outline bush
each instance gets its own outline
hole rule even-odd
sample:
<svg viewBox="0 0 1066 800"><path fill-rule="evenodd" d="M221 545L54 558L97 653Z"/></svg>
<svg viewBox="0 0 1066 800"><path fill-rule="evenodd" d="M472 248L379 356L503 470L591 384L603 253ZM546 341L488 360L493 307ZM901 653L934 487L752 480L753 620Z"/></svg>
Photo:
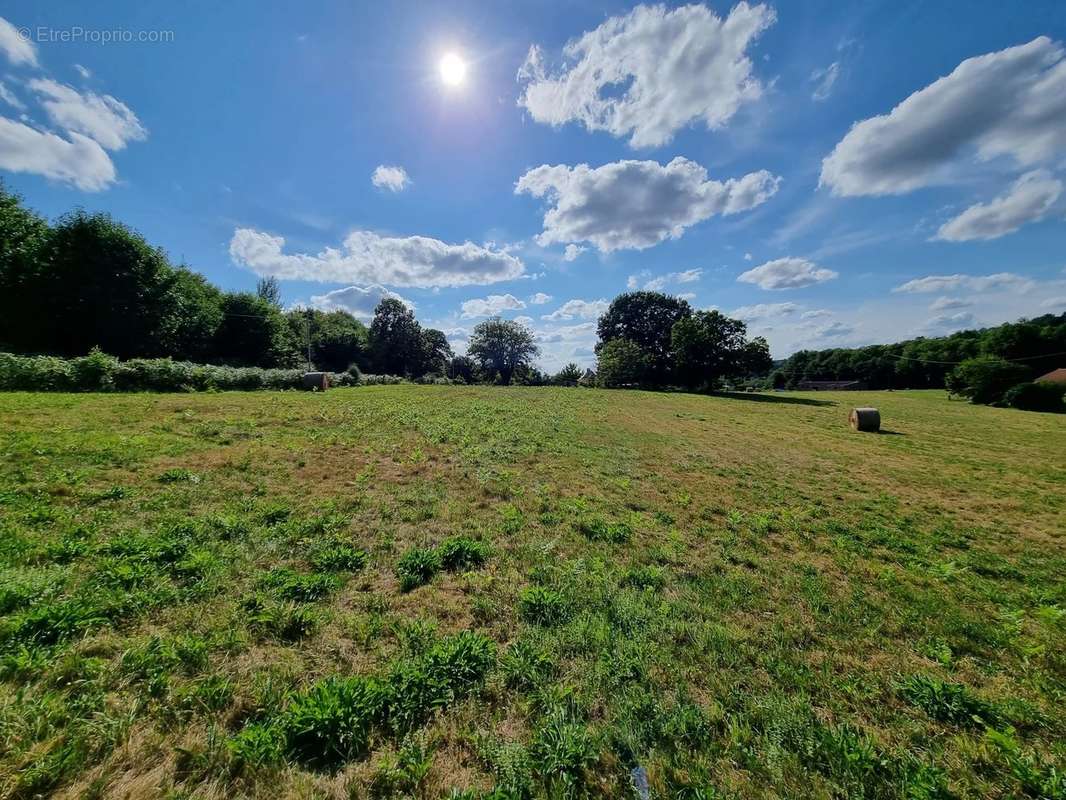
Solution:
<svg viewBox="0 0 1066 800"><path fill-rule="evenodd" d="M225 390L302 390L303 370L216 366L177 361L168 358L152 359L133 359L121 362L95 348L88 356L71 359L62 359L49 356L21 356L0 352L0 391L126 391L183 392ZM354 376L350 372L331 374L331 385L338 387L380 383L399 383L401 379L394 376Z"/></svg>
<svg viewBox="0 0 1066 800"><path fill-rule="evenodd" d="M996 358L977 358L964 361L945 377L945 386L949 394L968 398L973 404L999 404L1003 402L1004 396L1009 389L1024 381L1031 374L1027 367Z"/></svg>
<svg viewBox="0 0 1066 800"><path fill-rule="evenodd" d="M1064 398L1066 394L1066 385L1047 382L1028 382L1016 385L1007 391L1003 399L1004 404L1012 408L1029 411L1052 412L1065 412Z"/></svg>

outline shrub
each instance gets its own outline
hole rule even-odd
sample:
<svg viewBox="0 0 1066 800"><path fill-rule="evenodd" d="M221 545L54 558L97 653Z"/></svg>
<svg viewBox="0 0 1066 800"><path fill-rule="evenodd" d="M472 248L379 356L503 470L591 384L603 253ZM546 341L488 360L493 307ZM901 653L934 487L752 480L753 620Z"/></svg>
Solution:
<svg viewBox="0 0 1066 800"><path fill-rule="evenodd" d="M452 537L442 542L437 549L443 568L450 571L454 571L471 567L478 567L484 564L488 556L488 549L486 544L463 537Z"/></svg>
<svg viewBox="0 0 1066 800"><path fill-rule="evenodd" d="M397 574L400 580L402 591L406 592L428 583L441 568L442 564L440 555L435 549L423 548L412 548L397 562Z"/></svg>
<svg viewBox="0 0 1066 800"><path fill-rule="evenodd" d="M1031 374L1027 367L996 358L978 358L965 360L945 377L945 386L949 394L967 398L974 404L998 404L1002 402L1005 394L1010 388L1024 381Z"/></svg>
<svg viewBox="0 0 1066 800"><path fill-rule="evenodd" d="M1047 382L1028 382L1016 385L1007 391L1003 399L1004 404L1010 407L1022 410L1045 412L1066 412L1066 405L1063 400L1066 395L1066 385Z"/></svg>
<svg viewBox="0 0 1066 800"><path fill-rule="evenodd" d="M132 359L121 362L95 348L86 356L67 360L48 356L21 356L0 352L0 391L125 391L184 392L218 390L302 390L303 370L219 366L176 361L169 358L153 359ZM347 373L332 374L331 385L357 385L361 380ZM398 383L401 379L391 376L367 376L365 383Z"/></svg>
<svg viewBox="0 0 1066 800"><path fill-rule="evenodd" d="M76 386L83 391L106 391L112 388L114 381L114 375L119 363L117 359L104 353L98 348L93 348L87 356L71 360L72 375Z"/></svg>
<svg viewBox="0 0 1066 800"><path fill-rule="evenodd" d="M551 626L563 621L569 616L569 608L564 598L556 591L543 587L535 586L523 590L518 601L520 616L528 622L540 625Z"/></svg>

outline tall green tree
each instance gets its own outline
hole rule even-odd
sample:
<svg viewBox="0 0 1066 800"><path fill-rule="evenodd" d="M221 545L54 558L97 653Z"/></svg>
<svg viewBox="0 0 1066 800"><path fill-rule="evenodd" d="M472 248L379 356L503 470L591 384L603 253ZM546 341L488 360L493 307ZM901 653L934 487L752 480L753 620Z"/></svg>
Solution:
<svg viewBox="0 0 1066 800"><path fill-rule="evenodd" d="M411 310L396 298L385 298L376 307L369 334L372 366L380 374L404 375L412 374L419 369L423 353L422 329Z"/></svg>
<svg viewBox="0 0 1066 800"><path fill-rule="evenodd" d="M535 343L532 331L520 324L497 316L488 319L478 324L473 330L467 350L468 355L488 374L497 374L502 385L510 385L517 369L531 367L533 359L539 355L539 349Z"/></svg>
<svg viewBox="0 0 1066 800"><path fill-rule="evenodd" d="M365 325L343 310L325 312L315 309L295 309L285 314L289 327L297 361L302 364L306 363L309 338L312 364L317 368L340 373L355 363L361 370L367 368L369 333Z"/></svg>
<svg viewBox="0 0 1066 800"><path fill-rule="evenodd" d="M165 310L158 322L157 336L161 353L179 360L198 362L209 362L215 359L216 354L214 350L217 332L223 321L223 294L201 275L182 267L175 270L168 294L163 306Z"/></svg>
<svg viewBox="0 0 1066 800"><path fill-rule="evenodd" d="M708 311L698 311L677 321L672 328L671 351L674 361L675 375L682 384L693 389L714 387L721 379L735 377L747 371L747 352L746 326L744 322L727 317L716 310Z"/></svg>
<svg viewBox="0 0 1066 800"><path fill-rule="evenodd" d="M298 363L295 357L295 345L288 325L280 310L270 302L251 292L226 293L221 300L223 319L216 333L214 351L219 361L227 364L264 367L293 366Z"/></svg>
<svg viewBox="0 0 1066 800"><path fill-rule="evenodd" d="M61 218L47 234L34 263L26 269L18 286L19 298L12 320L21 348L69 356L85 355L94 345L120 358L166 355L158 322L169 315L175 274L162 250L150 246L141 236L105 214L89 214L79 209Z"/></svg>
<svg viewBox="0 0 1066 800"><path fill-rule="evenodd" d="M610 341L623 338L641 348L647 355L648 367L646 381L658 385L666 384L671 376L672 329L676 323L692 314L692 309L686 300L656 292L639 291L621 294L613 300L608 309L599 319L597 325L599 340L597 351Z"/></svg>
<svg viewBox="0 0 1066 800"><path fill-rule="evenodd" d="M41 248L48 235L49 227L44 219L23 206L21 197L8 191L0 181L0 348L35 350L34 344L20 329L20 323L24 321L21 308L25 306L28 279L35 274Z"/></svg>
<svg viewBox="0 0 1066 800"><path fill-rule="evenodd" d="M427 328L422 330L420 362L417 375L423 375L432 373L442 375L446 373L448 365L454 354L445 334L441 330Z"/></svg>

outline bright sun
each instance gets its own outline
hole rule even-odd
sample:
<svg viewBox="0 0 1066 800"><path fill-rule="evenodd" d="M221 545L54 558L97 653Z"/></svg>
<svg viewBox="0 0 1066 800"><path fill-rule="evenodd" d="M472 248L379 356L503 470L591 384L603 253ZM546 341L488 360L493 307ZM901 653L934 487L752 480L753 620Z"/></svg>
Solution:
<svg viewBox="0 0 1066 800"><path fill-rule="evenodd" d="M461 57L455 53L449 52L442 57L439 64L439 69L441 78L444 83L449 86L459 86L464 82L466 74L467 66Z"/></svg>

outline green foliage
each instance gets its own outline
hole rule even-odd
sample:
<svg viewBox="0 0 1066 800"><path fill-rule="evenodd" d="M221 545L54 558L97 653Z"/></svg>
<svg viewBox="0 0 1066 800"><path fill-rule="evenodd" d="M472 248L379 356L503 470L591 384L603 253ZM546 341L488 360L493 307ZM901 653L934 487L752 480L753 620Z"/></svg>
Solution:
<svg viewBox="0 0 1066 800"><path fill-rule="evenodd" d="M653 362L649 354L637 344L627 339L616 338L608 341L599 347L597 365L597 378L600 385L606 388L619 388L640 386L652 380L654 375Z"/></svg>
<svg viewBox="0 0 1066 800"><path fill-rule="evenodd" d="M622 521L609 522L601 518L587 518L579 521L578 528L590 541L600 541L617 544L628 542L631 537L632 531L629 525Z"/></svg>
<svg viewBox="0 0 1066 800"><path fill-rule="evenodd" d="M467 350L468 356L474 360L487 376L498 375L500 384L510 385L516 372L532 366L532 360L539 355L539 350L529 329L519 323L496 316L488 319L476 325L471 335Z"/></svg>
<svg viewBox="0 0 1066 800"><path fill-rule="evenodd" d="M671 356L673 325L693 312L686 300L657 292L637 291L622 294L614 299L607 310L598 320L599 343L597 350L601 365L598 369L602 385L611 386L648 382L653 385L663 385L669 381L672 369ZM634 359L635 350L627 354L621 361L632 365L623 374L606 379L602 376L603 350L614 340L625 340L636 346L642 355L640 359ZM639 380L628 380L639 373Z"/></svg>
<svg viewBox="0 0 1066 800"><path fill-rule="evenodd" d="M917 339L889 345L876 345L855 349L838 348L818 351L800 351L785 361L780 370L790 387L804 380L864 380L872 389L893 388L945 388L945 377L962 361L979 358L1020 359L1037 376L1062 365L1058 353L1066 351L1066 314L1048 315L976 331L963 331L943 337ZM1029 376L1022 376L1003 389L1020 382Z"/></svg>
<svg viewBox="0 0 1066 800"><path fill-rule="evenodd" d="M1029 382L1019 384L1009 389L1003 397L1004 405L1021 410L1060 413L1066 412L1066 404L1063 399L1066 395L1066 385L1047 382Z"/></svg>
<svg viewBox="0 0 1066 800"><path fill-rule="evenodd" d="M577 386L584 372L574 363L572 362L566 365L557 373L551 379L551 384L559 386Z"/></svg>
<svg viewBox="0 0 1066 800"><path fill-rule="evenodd" d="M362 569L368 560L366 552L343 542L329 542L316 548L311 558L311 562L315 569L321 571L346 571L353 572Z"/></svg>
<svg viewBox="0 0 1066 800"><path fill-rule="evenodd" d="M569 617L570 609L569 604L563 596L554 590L545 587L533 586L523 590L519 596L518 607L520 615L525 621L544 626L552 626L564 621Z"/></svg>
<svg viewBox="0 0 1066 800"><path fill-rule="evenodd" d="M401 590L406 592L428 583L441 568L442 564L441 557L436 549L428 548L412 548L397 562L397 574L400 580Z"/></svg>
<svg viewBox="0 0 1066 800"><path fill-rule="evenodd" d="M442 567L447 570L452 571L482 566L488 558L488 549L486 545L480 542L463 537L453 537L443 541L437 548Z"/></svg>
<svg viewBox="0 0 1066 800"><path fill-rule="evenodd" d="M1028 367L996 358L976 358L964 361L948 374L945 379L945 386L950 394L967 398L974 404L1000 404L1009 389L1025 380L1031 373Z"/></svg>
<svg viewBox="0 0 1066 800"><path fill-rule="evenodd" d="M396 298L385 298L377 306L369 331L371 355L371 362L376 372L393 375L420 374L423 347L422 330L411 310Z"/></svg>
<svg viewBox="0 0 1066 800"><path fill-rule="evenodd" d="M339 588L340 582L334 575L315 573L299 573L292 569L279 567L271 570L261 579L260 583L279 599L297 602L312 602L326 598Z"/></svg>
<svg viewBox="0 0 1066 800"><path fill-rule="evenodd" d="M586 782L586 770L596 759L597 746L594 738L587 728L582 724L568 720L564 714L556 712L551 714L535 735L531 750L536 770L550 791L568 796L575 794Z"/></svg>
<svg viewBox="0 0 1066 800"><path fill-rule="evenodd" d="M557 665L551 656L531 640L523 638L512 644L500 659L500 667L509 687L529 691L557 672Z"/></svg>
<svg viewBox="0 0 1066 800"><path fill-rule="evenodd" d="M358 677L328 678L315 684L307 691L294 697L284 712L279 722L284 738L287 754L295 760L313 767L326 768L333 767L367 752L372 729L384 721L390 701L390 687L379 679Z"/></svg>
<svg viewBox="0 0 1066 800"><path fill-rule="evenodd" d="M749 366L745 361L748 344L746 338L747 329L744 322L728 318L717 310L696 312L679 320L673 325L671 337L671 354L677 379L683 384L691 388L707 388L716 386L721 379L739 376L747 372Z"/></svg>
<svg viewBox="0 0 1066 800"><path fill-rule="evenodd" d="M244 622L257 637L276 639L285 642L294 642L310 637L318 630L322 620L322 614L313 607L297 602L280 602L265 596L257 594L244 599L241 604Z"/></svg>
<svg viewBox="0 0 1066 800"><path fill-rule="evenodd" d="M318 681L304 691L293 695L284 709L266 721L251 723L229 740L229 748L236 758L250 765L276 763L284 755L293 760L314 768L331 769L367 753L374 735L405 734L422 724L437 710L445 708L477 688L495 662L495 645L484 636L470 631L465 631L439 641L422 656L398 661L385 678L371 676L331 677Z"/></svg>
<svg viewBox="0 0 1066 800"><path fill-rule="evenodd" d="M963 684L949 683L928 675L917 674L903 679L897 685L902 697L938 721L961 725L975 726L995 725L1002 717L996 706L982 699Z"/></svg>

